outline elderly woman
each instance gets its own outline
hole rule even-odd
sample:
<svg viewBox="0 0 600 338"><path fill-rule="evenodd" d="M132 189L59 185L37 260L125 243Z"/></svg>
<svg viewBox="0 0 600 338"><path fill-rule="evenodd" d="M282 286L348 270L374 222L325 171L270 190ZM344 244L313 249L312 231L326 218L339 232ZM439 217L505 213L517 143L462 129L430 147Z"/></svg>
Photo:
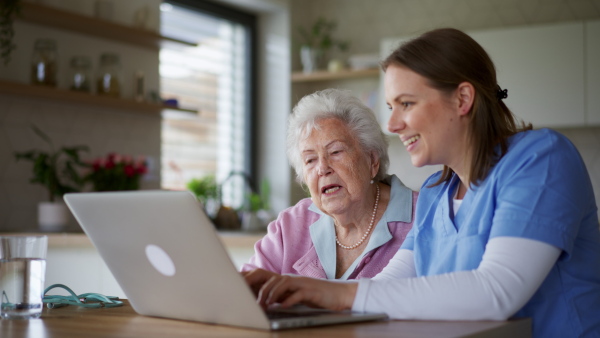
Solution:
<svg viewBox="0 0 600 338"><path fill-rule="evenodd" d="M374 276L383 269L398 250L412 226L414 210L417 194L409 189L395 176L386 175L388 165L387 142L372 111L348 92L334 89L327 89L304 97L294 109L289 121L287 141L288 156L297 174L297 182L306 184L312 197L300 201L294 206L282 211L276 220L269 224L267 235L255 244L255 255L242 267L242 271L260 268L279 274L294 274L325 279L355 279Z"/></svg>

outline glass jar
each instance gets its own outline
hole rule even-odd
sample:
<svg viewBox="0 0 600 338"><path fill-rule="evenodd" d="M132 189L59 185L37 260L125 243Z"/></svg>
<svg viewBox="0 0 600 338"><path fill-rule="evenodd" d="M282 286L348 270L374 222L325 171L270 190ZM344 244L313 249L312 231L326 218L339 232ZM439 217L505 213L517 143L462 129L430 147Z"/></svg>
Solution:
<svg viewBox="0 0 600 338"><path fill-rule="evenodd" d="M137 71L134 75L134 99L139 102L141 102L145 100L144 76L144 73L140 71Z"/></svg>
<svg viewBox="0 0 600 338"><path fill-rule="evenodd" d="M32 58L31 71L31 80L32 84L45 85L55 87L57 84L57 75L58 57L56 41L52 39L37 39L34 44L34 50Z"/></svg>
<svg viewBox="0 0 600 338"><path fill-rule="evenodd" d="M90 57L84 56L74 56L70 61L70 69L69 73L70 89L75 91L90 92L91 90L91 61Z"/></svg>
<svg viewBox="0 0 600 338"><path fill-rule="evenodd" d="M119 55L110 53L103 53L100 58L100 62L98 70L97 87L97 94L118 97L120 96L121 70Z"/></svg>

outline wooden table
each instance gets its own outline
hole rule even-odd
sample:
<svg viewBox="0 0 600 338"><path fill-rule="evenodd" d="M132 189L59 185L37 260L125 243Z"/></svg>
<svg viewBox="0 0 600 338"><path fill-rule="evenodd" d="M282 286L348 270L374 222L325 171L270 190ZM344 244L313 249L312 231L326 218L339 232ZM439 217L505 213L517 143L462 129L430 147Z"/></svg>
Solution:
<svg viewBox="0 0 600 338"><path fill-rule="evenodd" d="M44 309L41 319L29 320L0 320L0 337L5 338L34 337L52 338L53 337L85 338L104 337L248 337L252 338L275 337L309 337L313 338L330 337L407 337L413 338L422 337L509 337L513 338L531 337L531 321L527 319L498 322L489 321L485 322L396 321L376 322L327 326L283 331L273 332L243 329L224 326L203 324L194 322L173 320L137 315L126 300L123 307L93 309L70 306L53 309Z"/></svg>

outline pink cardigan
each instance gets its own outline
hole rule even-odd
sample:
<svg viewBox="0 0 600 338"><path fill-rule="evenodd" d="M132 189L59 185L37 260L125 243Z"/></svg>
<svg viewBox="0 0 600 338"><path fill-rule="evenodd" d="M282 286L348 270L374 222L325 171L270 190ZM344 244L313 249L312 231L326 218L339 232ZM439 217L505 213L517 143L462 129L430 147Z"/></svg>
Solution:
<svg viewBox="0 0 600 338"><path fill-rule="evenodd" d="M334 258L323 256L324 250L315 248L313 237L319 242L333 243L333 227L332 219L313 205L309 197L300 201L296 205L281 212L276 220L269 224L267 234L255 244L255 254L248 263L243 265L241 270L244 271L261 268L282 274L294 274L317 278L328 278L318 253L319 250L323 259L335 262ZM347 279L371 278L382 270L398 250L412 226L414 218L414 211L418 193L412 191L403 185L397 177L389 175L388 179L392 188L390 202L379 224L387 223L388 231L381 225L372 234L370 240L377 244L368 243L367 248L377 245L365 254ZM321 238L325 234L330 238ZM374 237L377 230L378 236ZM326 252L336 252L331 250Z"/></svg>

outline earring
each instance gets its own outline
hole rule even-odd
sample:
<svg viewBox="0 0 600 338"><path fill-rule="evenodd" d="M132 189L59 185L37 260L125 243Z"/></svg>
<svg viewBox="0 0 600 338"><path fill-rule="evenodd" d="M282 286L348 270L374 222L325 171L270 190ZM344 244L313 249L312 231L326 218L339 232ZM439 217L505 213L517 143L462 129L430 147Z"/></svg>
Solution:
<svg viewBox="0 0 600 338"><path fill-rule="evenodd" d="M374 182L374 181L372 178L370 181L370 184L373 184Z"/></svg>

